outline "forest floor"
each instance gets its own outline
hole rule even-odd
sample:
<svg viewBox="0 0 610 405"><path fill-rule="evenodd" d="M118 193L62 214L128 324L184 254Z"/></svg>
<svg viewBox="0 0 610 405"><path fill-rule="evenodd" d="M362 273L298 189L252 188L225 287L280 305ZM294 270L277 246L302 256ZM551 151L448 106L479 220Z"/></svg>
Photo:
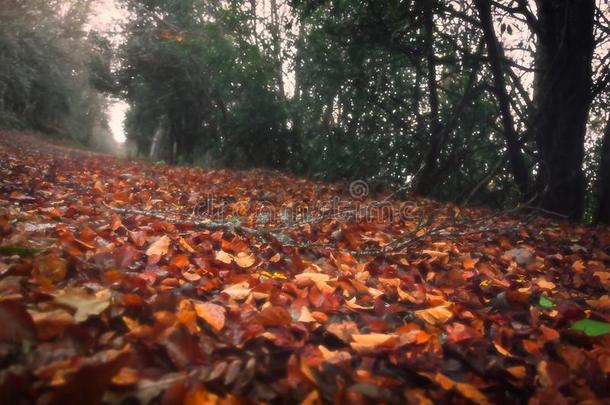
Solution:
<svg viewBox="0 0 610 405"><path fill-rule="evenodd" d="M402 200L389 195L368 195L365 183L331 184L311 181L268 171L203 170L138 162L52 145L36 138L15 133L0 133L0 403L76 404L121 403L203 404L208 403L477 403L601 403L610 400L610 231L537 216L516 209L504 212L462 207L421 199Z"/></svg>

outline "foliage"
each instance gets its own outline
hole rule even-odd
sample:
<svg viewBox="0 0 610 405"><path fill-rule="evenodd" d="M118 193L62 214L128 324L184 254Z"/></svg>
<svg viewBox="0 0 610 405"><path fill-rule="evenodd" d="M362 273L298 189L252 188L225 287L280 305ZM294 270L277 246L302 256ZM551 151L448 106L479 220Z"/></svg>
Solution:
<svg viewBox="0 0 610 405"><path fill-rule="evenodd" d="M289 140L283 123L285 114L272 89L273 71L271 62L254 46L244 39L255 34L248 27L249 14L237 6L233 9L200 10L192 7L192 1L176 0L157 4L133 2L132 10L138 17L129 25L133 33L122 49L124 64L120 77L133 108L128 124L130 136L137 140L141 150L148 151L152 141L151 137L160 121L153 117L164 117L170 148L176 147L176 154L170 153L170 162L182 159L187 162L198 161L205 152L209 161L218 164L229 164L239 167L253 166L285 167ZM161 16L157 19L149 18L152 11Z"/></svg>
<svg viewBox="0 0 610 405"><path fill-rule="evenodd" d="M88 142L96 128L104 125L103 100L91 83L88 64L93 62L102 63L100 57L96 55L94 44L82 36L81 30L86 14L82 14L87 2L66 9L63 16L58 13L59 3L55 1L50 2L36 1L27 3L16 0L9 0L0 13L0 98L0 125L4 127L27 128L73 137L82 142Z"/></svg>

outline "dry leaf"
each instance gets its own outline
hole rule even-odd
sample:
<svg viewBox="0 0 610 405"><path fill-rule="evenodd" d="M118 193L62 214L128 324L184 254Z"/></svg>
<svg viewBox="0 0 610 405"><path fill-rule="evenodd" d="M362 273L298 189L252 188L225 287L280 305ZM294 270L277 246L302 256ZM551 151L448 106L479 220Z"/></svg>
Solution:
<svg viewBox="0 0 610 405"><path fill-rule="evenodd" d="M247 268L251 266L255 263L256 259L255 255L253 254L249 254L244 252L240 252L234 259L237 265L243 268Z"/></svg>
<svg viewBox="0 0 610 405"><path fill-rule="evenodd" d="M448 308L450 307L447 305L438 306L426 309L415 311L415 316L421 319L430 324L435 325L441 325L447 322L452 316L452 312Z"/></svg>
<svg viewBox="0 0 610 405"><path fill-rule="evenodd" d="M56 295L54 301L59 304L67 306L77 310L74 315L74 321L78 323L83 322L91 315L98 315L108 308L110 304L111 295L109 290L102 290L94 294L90 294L85 290L73 288L69 288Z"/></svg>
<svg viewBox="0 0 610 405"><path fill-rule="evenodd" d="M229 287L221 291L228 295L232 298L236 300L241 300L246 298L250 295L251 289L249 286L248 282L243 282L236 284L232 285Z"/></svg>
<svg viewBox="0 0 610 405"><path fill-rule="evenodd" d="M203 302L199 301L193 301L194 308L198 316L201 318L216 330L219 331L224 327L225 323L225 310L222 306L210 303Z"/></svg>
<svg viewBox="0 0 610 405"><path fill-rule="evenodd" d="M147 256L157 255L158 256L164 256L168 252L170 240L168 236L164 235L152 244L150 246L147 250L146 253Z"/></svg>
<svg viewBox="0 0 610 405"><path fill-rule="evenodd" d="M233 256L226 252L222 250L218 250L215 255L215 259L220 262L227 264L231 264L233 261Z"/></svg>

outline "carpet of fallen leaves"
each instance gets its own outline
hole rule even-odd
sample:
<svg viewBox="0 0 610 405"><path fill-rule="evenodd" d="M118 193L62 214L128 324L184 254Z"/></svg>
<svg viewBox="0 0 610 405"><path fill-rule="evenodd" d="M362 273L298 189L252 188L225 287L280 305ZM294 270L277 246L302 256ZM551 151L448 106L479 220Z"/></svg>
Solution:
<svg viewBox="0 0 610 405"><path fill-rule="evenodd" d="M254 233L241 232L230 219L239 209L243 219L259 201L283 206L349 197L345 184L324 184L267 171L204 170L125 160L51 145L19 133L0 134L0 404L79 404L120 403L202 404L209 403L403 403L418 404L441 403L608 403L610 399L610 230L520 214L459 207L422 199L413 199L412 218L366 222L345 218L326 218L289 227L267 240ZM214 230L186 217L212 192L226 207L226 225ZM413 233L415 241L401 250L375 255L359 255L354 252L381 247ZM468 220L458 231L428 232L459 217ZM480 218L489 218L484 228L472 226ZM150 216L141 211L168 214Z"/></svg>

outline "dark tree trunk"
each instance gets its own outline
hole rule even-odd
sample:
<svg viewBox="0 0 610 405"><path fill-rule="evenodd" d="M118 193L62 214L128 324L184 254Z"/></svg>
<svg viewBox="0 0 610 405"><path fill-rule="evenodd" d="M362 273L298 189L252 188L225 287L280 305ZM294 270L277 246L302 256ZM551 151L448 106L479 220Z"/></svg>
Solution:
<svg viewBox="0 0 610 405"><path fill-rule="evenodd" d="M610 117L609 115L606 127L603 140L600 158L599 183L598 196L599 200L596 218L598 222L610 224Z"/></svg>
<svg viewBox="0 0 610 405"><path fill-rule="evenodd" d="M432 0L426 0L423 5L423 15L424 45L426 52L428 100L430 111L430 117L429 122L431 137L431 142L429 147L423 158L419 169L415 177L413 190L416 194L425 195L429 194L435 182L432 179L442 147L442 141L439 136L440 131L439 118L439 104L436 71L436 58L434 54L434 35L433 4Z"/></svg>
<svg viewBox="0 0 610 405"><path fill-rule="evenodd" d="M512 114L510 108L510 99L506 87L504 72L504 58L502 50L495 33L491 12L491 3L487 0L475 0L481 23L484 39L486 44L490 68L493 75L493 90L498 102L503 130L504 137L506 141L508 158L515 181L524 199L529 199L530 183L528 169L521 150L521 143L515 128Z"/></svg>
<svg viewBox="0 0 610 405"><path fill-rule="evenodd" d="M584 206L585 183L583 171L584 143L587 119L591 101L592 75L592 58L594 47L593 31L595 0L537 0L538 20L538 41L536 53L536 65L537 71L534 87L534 99L535 115L531 121L533 125L540 157L539 179L540 195L539 205L545 209L565 215L577 220L582 217Z"/></svg>

